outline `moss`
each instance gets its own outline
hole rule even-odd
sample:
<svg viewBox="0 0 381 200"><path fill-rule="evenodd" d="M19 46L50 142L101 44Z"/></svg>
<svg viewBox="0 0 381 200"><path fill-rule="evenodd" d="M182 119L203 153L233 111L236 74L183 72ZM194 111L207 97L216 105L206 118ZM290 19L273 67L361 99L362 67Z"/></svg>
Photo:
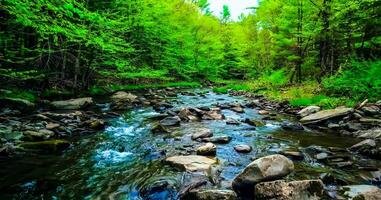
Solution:
<svg viewBox="0 0 381 200"><path fill-rule="evenodd" d="M31 102L35 102L37 99L36 95L33 91L17 89L15 90L1 90L0 93L0 98L4 98L21 99L26 100Z"/></svg>

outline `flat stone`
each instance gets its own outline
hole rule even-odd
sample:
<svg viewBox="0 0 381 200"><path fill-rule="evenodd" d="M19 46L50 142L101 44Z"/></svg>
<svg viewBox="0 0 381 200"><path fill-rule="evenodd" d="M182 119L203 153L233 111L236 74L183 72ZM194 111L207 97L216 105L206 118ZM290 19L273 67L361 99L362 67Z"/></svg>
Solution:
<svg viewBox="0 0 381 200"><path fill-rule="evenodd" d="M252 148L251 146L243 144L238 144L240 145L237 145L233 148L238 152L243 153L247 153L251 152Z"/></svg>
<svg viewBox="0 0 381 200"><path fill-rule="evenodd" d="M172 117L167 117L160 121L159 123L163 126L176 126L180 125L181 120L180 117L176 116Z"/></svg>
<svg viewBox="0 0 381 200"><path fill-rule="evenodd" d="M237 196L235 192L231 190L193 190L183 198L181 199L188 200L236 200L237 198Z"/></svg>
<svg viewBox="0 0 381 200"><path fill-rule="evenodd" d="M353 112L353 109L351 108L335 108L337 109L326 110L320 111L316 113L312 114L302 118L300 121L304 124L312 124L316 123L333 118L343 116L349 114Z"/></svg>
<svg viewBox="0 0 381 200"><path fill-rule="evenodd" d="M60 127L60 124L56 123L49 123L46 125L46 129L52 130Z"/></svg>
<svg viewBox="0 0 381 200"><path fill-rule="evenodd" d="M240 106L234 106L236 107L232 107L231 110L238 113L244 113L244 109Z"/></svg>
<svg viewBox="0 0 381 200"><path fill-rule="evenodd" d="M194 172L198 171L205 172L211 167L211 165L215 164L218 162L214 159L212 159L207 157L196 155L190 155L186 156L175 156L167 158L166 161L167 162L171 165L185 171Z"/></svg>
<svg viewBox="0 0 381 200"><path fill-rule="evenodd" d="M193 140L205 138L211 137L213 136L213 132L209 129L205 129L207 128L199 130L198 129L197 133L193 134L191 137Z"/></svg>
<svg viewBox="0 0 381 200"><path fill-rule="evenodd" d="M321 110L322 109L318 106L308 106L297 113L299 116L304 117L312 114L317 112Z"/></svg>
<svg viewBox="0 0 381 200"><path fill-rule="evenodd" d="M25 142L20 144L21 147L27 149L40 151L48 153L53 153L60 152L66 149L70 146L70 143L68 141L64 140L47 140L49 141L33 142Z"/></svg>
<svg viewBox="0 0 381 200"><path fill-rule="evenodd" d="M344 192L344 195L349 198L353 198L362 194L367 193L373 193L375 194L380 193L380 189L378 187L371 185L351 185L349 186L344 186L341 188ZM374 200L379 200L380 195L378 198L374 199ZM369 200L373 200L373 199L369 199ZM359 198L358 200L360 200Z"/></svg>
<svg viewBox="0 0 381 200"><path fill-rule="evenodd" d="M197 147L197 155L210 156L215 156L216 154L217 146L214 144L212 143L208 143L204 145L199 147L198 149Z"/></svg>
<svg viewBox="0 0 381 200"><path fill-rule="evenodd" d="M269 111L265 110L262 110L258 111L258 114L263 115L268 115L269 113Z"/></svg>
<svg viewBox="0 0 381 200"><path fill-rule="evenodd" d="M81 109L93 104L93 99L90 97L87 97L83 98L73 99L61 101L55 101L51 102L52 107L62 110L70 110Z"/></svg>
<svg viewBox="0 0 381 200"><path fill-rule="evenodd" d="M205 142L211 142L217 144L225 144L229 143L232 139L232 137L230 136L216 136L208 138L203 138L202 141Z"/></svg>

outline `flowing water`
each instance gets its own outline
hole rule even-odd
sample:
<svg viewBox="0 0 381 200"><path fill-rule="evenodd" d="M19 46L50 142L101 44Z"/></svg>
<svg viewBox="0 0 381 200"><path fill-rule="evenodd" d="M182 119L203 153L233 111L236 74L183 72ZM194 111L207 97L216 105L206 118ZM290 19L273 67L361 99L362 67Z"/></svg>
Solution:
<svg viewBox="0 0 381 200"><path fill-rule="evenodd" d="M109 124L105 130L94 135L83 136L73 141L72 147L61 155L47 155L31 156L23 159L0 162L0 199L149 199L156 200L177 199L177 192L184 180L185 173L177 170L165 164L162 160L167 156L174 155L194 148L195 142L190 139L190 135L200 128L210 128L216 136L221 135L229 135L233 138L230 143L217 145L217 156L222 170L221 175L222 181L212 188L227 188L231 180L248 164L255 158L276 153L284 149L306 152L304 161L295 161L296 171L287 178L296 179L318 178L321 173L329 173L342 178L350 184L372 184L363 177L369 175L368 171L352 167L340 169L320 163L309 156L308 152L313 146L322 148L335 147L345 148L359 142L352 138L340 137L330 133L318 133L310 131L286 131L281 128L282 123L295 123L291 117L277 114L276 120L263 120L264 125L255 129L251 126L244 123L237 125L227 125L226 120L183 123L178 127L171 128L171 134L154 135L150 131L158 113L151 107L140 107L125 112L122 117L110 119ZM211 107L217 103L235 102L244 104L247 98L218 94L203 90L204 95L183 95L179 93L169 100L174 106L173 110L185 107L197 107L204 106ZM245 108L245 113L239 114L227 109L221 112L228 118L243 120L247 118L260 120L264 116L259 115L256 109ZM238 144L248 144L253 147L253 151L246 154L237 153L233 147ZM168 186L164 189L152 187L164 181ZM373 163L379 167L381 163L365 158L358 159ZM202 90L190 90L197 93ZM351 154L347 156L357 157Z"/></svg>

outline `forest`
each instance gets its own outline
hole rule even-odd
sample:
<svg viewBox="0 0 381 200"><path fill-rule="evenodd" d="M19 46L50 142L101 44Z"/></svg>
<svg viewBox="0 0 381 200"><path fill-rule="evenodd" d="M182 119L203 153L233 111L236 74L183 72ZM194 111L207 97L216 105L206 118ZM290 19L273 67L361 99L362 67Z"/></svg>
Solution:
<svg viewBox="0 0 381 200"><path fill-rule="evenodd" d="M220 13L213 11L209 0L1 0L0 8L0 199L104 199L159 200L172 199L207 200L264 199L305 200L307 194L322 199L379 199L381 183L381 0L257 0L237 18L232 16L232 7L224 4ZM266 165L273 166L270 176L261 167ZM276 188L293 193L283 197ZM265 177L252 176L251 169ZM207 176L195 175L193 171L204 172ZM360 191L354 195L344 191L353 190ZM169 167L180 167L181 173Z"/></svg>

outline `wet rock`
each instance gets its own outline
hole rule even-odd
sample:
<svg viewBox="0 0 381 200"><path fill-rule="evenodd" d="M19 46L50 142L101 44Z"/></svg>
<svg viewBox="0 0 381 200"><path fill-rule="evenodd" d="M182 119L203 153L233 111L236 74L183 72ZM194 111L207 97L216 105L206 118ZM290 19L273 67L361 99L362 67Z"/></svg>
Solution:
<svg viewBox="0 0 381 200"><path fill-rule="evenodd" d="M379 200L380 198L380 196L378 196L374 199L370 198L368 199L364 199L360 198L366 196L369 197L370 197L374 196L371 194L380 194L380 190L378 187L370 185L352 185L348 186L345 186L341 187L340 191L342 192L345 197L355 200L355 196L357 199L358 200Z"/></svg>
<svg viewBox="0 0 381 200"><path fill-rule="evenodd" d="M252 126L255 126L260 127L261 126L265 126L265 123L261 121L248 119L244 119L246 120L244 122Z"/></svg>
<svg viewBox="0 0 381 200"><path fill-rule="evenodd" d="M49 141L33 142L25 142L20 144L20 147L27 149L41 151L47 153L55 153L60 152L66 149L70 146L70 143L68 141L64 140L47 140Z"/></svg>
<svg viewBox="0 0 381 200"><path fill-rule="evenodd" d="M35 109L35 104L29 101L24 99L14 98L1 98L0 101L0 105L2 105L2 107L8 107L14 109L16 109L24 111L31 111Z"/></svg>
<svg viewBox="0 0 381 200"><path fill-rule="evenodd" d="M237 198L237 196L235 192L230 190L193 190L183 198L180 199L185 200L236 200Z"/></svg>
<svg viewBox="0 0 381 200"><path fill-rule="evenodd" d="M280 154L281 154L292 159L293 160L302 160L304 159L304 155L301 152L297 151L281 151Z"/></svg>
<svg viewBox="0 0 381 200"><path fill-rule="evenodd" d="M180 117L176 116L174 117L167 117L160 121L160 124L163 126L176 126L180 125L181 120Z"/></svg>
<svg viewBox="0 0 381 200"><path fill-rule="evenodd" d="M296 131L300 131L304 130L304 127L299 123L294 123L284 122L286 123L282 123L281 126L284 130Z"/></svg>
<svg viewBox="0 0 381 200"><path fill-rule="evenodd" d="M182 119L180 120L189 121L199 121L199 119L197 115L190 111L190 109L186 108L184 108L179 111L178 116Z"/></svg>
<svg viewBox="0 0 381 200"><path fill-rule="evenodd" d="M378 126L380 123L381 125L381 119L369 118L362 118L359 120L362 124L363 123L367 125Z"/></svg>
<svg viewBox="0 0 381 200"><path fill-rule="evenodd" d="M367 139L350 147L351 150L360 150L366 148L371 148L376 146L376 142L375 141L370 139Z"/></svg>
<svg viewBox="0 0 381 200"><path fill-rule="evenodd" d="M240 145L237 145L233 148L238 152L243 153L247 153L251 152L252 148L251 146L243 144L238 144Z"/></svg>
<svg viewBox="0 0 381 200"><path fill-rule="evenodd" d="M93 119L83 122L92 129L97 130L103 130L105 127L105 121L100 119Z"/></svg>
<svg viewBox="0 0 381 200"><path fill-rule="evenodd" d="M381 147L378 146L375 140L369 139L367 139L363 141L350 147L350 150L356 151L360 153L361 154L369 156L373 158L380 159L381 157Z"/></svg>
<svg viewBox="0 0 381 200"><path fill-rule="evenodd" d="M302 118L300 121L304 124L312 124L327 120L333 118L343 116L349 114L353 112L353 109L351 108L335 108L337 109L326 110L320 111L316 113L312 114Z"/></svg>
<svg viewBox="0 0 381 200"><path fill-rule="evenodd" d="M33 141L46 140L54 136L55 133L52 131L45 129L41 129L43 130L35 131L26 131L22 134L24 135L23 140L29 141Z"/></svg>
<svg viewBox="0 0 381 200"><path fill-rule="evenodd" d="M381 110L378 106L374 105L370 105L372 106L366 106L361 108L361 109L365 114L373 116L374 115L376 115L381 114Z"/></svg>
<svg viewBox="0 0 381 200"><path fill-rule="evenodd" d="M240 123L240 122L232 118L229 118L226 122L226 124L231 125L239 125Z"/></svg>
<svg viewBox="0 0 381 200"><path fill-rule="evenodd" d="M16 149L16 148L13 143L7 143L3 144L0 144L0 158L3 157L11 157L14 153L15 155Z"/></svg>
<svg viewBox="0 0 381 200"><path fill-rule="evenodd" d="M210 156L215 156L216 154L216 152L217 148L215 144L211 143L208 143L204 145L197 148L197 155Z"/></svg>
<svg viewBox="0 0 381 200"><path fill-rule="evenodd" d="M192 140L195 140L205 138L211 137L213 136L213 132L209 129L208 129L204 128L206 129L201 129L196 132L198 133L196 133L191 136Z"/></svg>
<svg viewBox="0 0 381 200"><path fill-rule="evenodd" d="M316 154L315 157L317 160L323 160L327 159L329 155L327 154L329 153L323 152L322 153Z"/></svg>
<svg viewBox="0 0 381 200"><path fill-rule="evenodd" d="M88 106L93 104L93 99L90 97L86 97L84 98L73 99L62 101L55 101L51 102L51 106L56 109L63 110L69 110L82 109L87 107Z"/></svg>
<svg viewBox="0 0 381 200"><path fill-rule="evenodd" d="M213 110L205 112L203 116L202 117L203 120L221 120L225 119L225 116L224 115L219 112L221 111L216 110Z"/></svg>
<svg viewBox="0 0 381 200"><path fill-rule="evenodd" d="M376 139L381 138L381 128L376 128L367 130L361 131L359 131L354 133L357 137L367 139Z"/></svg>
<svg viewBox="0 0 381 200"><path fill-rule="evenodd" d="M232 137L230 136L216 136L208 138L203 138L202 141L205 142L209 142L217 144L225 144L229 143L232 139Z"/></svg>
<svg viewBox="0 0 381 200"><path fill-rule="evenodd" d="M189 155L187 156L176 156L170 157L165 160L168 163L173 166L182 169L180 170L185 170L190 172L194 172L198 171L205 172L211 167L211 165L215 164L218 162L214 159L212 159L207 157L196 155Z"/></svg>
<svg viewBox="0 0 381 200"><path fill-rule="evenodd" d="M232 111L239 113L244 113L244 109L240 106L236 106L229 109L233 110Z"/></svg>
<svg viewBox="0 0 381 200"><path fill-rule="evenodd" d="M320 107L316 106L309 106L296 113L301 117L305 117L312 114L320 111L321 109Z"/></svg>
<svg viewBox="0 0 381 200"><path fill-rule="evenodd" d="M158 199L156 198L162 199L165 195L166 199L172 199L176 197L175 186L173 182L172 181L164 180L160 180L155 182L154 182L144 186L144 188L142 188L140 192L142 197L145 199Z"/></svg>
<svg viewBox="0 0 381 200"><path fill-rule="evenodd" d="M111 96L111 100L114 102L125 102L132 103L136 101L138 97L136 95L122 91L119 91L115 93Z"/></svg>
<svg viewBox="0 0 381 200"><path fill-rule="evenodd" d="M46 129L51 130L52 130L56 129L60 127L60 124L56 123L49 123L46 125Z"/></svg>
<svg viewBox="0 0 381 200"><path fill-rule="evenodd" d="M168 133L170 132L166 129L168 128L166 128L160 124L157 124L153 125L153 126L151 130L152 133L159 134Z"/></svg>
<svg viewBox="0 0 381 200"><path fill-rule="evenodd" d="M262 115L266 115L270 114L269 111L265 110L262 110L258 111L258 114Z"/></svg>
<svg viewBox="0 0 381 200"><path fill-rule="evenodd" d="M262 200L308 200L317 200L324 199L324 183L320 180L310 180L296 181L288 182L280 180L280 181L265 182L257 184L255 187L255 199Z"/></svg>
<svg viewBox="0 0 381 200"><path fill-rule="evenodd" d="M267 156L258 159L249 164L239 175L234 178L232 185L235 191L244 194L251 194L255 184L265 181L271 181L279 179L291 173L294 169L294 165L292 161L283 155L276 154L274 155Z"/></svg>

